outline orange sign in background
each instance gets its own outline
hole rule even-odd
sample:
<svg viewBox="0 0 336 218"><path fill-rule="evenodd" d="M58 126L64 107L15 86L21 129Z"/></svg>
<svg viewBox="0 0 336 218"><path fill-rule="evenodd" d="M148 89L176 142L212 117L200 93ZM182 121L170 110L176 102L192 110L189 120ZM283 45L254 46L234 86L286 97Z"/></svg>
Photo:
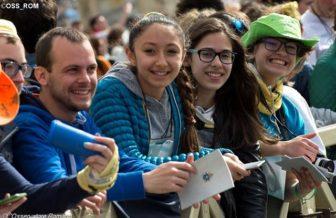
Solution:
<svg viewBox="0 0 336 218"><path fill-rule="evenodd" d="M2 71L0 71L0 125L4 125L7 124L13 120L17 114L19 109L19 98L18 91L11 79Z"/></svg>

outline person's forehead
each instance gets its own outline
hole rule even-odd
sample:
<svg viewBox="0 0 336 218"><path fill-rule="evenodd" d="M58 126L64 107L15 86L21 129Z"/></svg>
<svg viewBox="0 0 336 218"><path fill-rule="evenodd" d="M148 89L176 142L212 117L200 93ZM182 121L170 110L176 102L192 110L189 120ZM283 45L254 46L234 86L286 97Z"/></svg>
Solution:
<svg viewBox="0 0 336 218"><path fill-rule="evenodd" d="M315 0L318 1L321 5L321 3L327 5L333 5L331 4L335 1L333 0Z"/></svg>
<svg viewBox="0 0 336 218"><path fill-rule="evenodd" d="M14 44L9 42L7 38L0 36L0 59L13 59L17 61L25 61L25 57L23 44L19 41L16 41ZM19 59L21 60L16 60Z"/></svg>
<svg viewBox="0 0 336 218"><path fill-rule="evenodd" d="M99 22L105 22L106 20L104 16L99 16L97 20Z"/></svg>
<svg viewBox="0 0 336 218"><path fill-rule="evenodd" d="M271 40L273 39L283 42L291 43L300 44L299 42L292 39L277 37L266 37L261 40Z"/></svg>
<svg viewBox="0 0 336 218"><path fill-rule="evenodd" d="M155 23L148 26L135 40L137 42L134 43L140 45L140 42L144 44L146 43L163 44L171 44L175 43L175 44L183 46L183 43L177 29L174 26L157 23ZM163 38L162 35L166 35Z"/></svg>
<svg viewBox="0 0 336 218"><path fill-rule="evenodd" d="M67 39L64 37L57 37L52 41L51 52L50 50L51 60L53 62L61 61L64 62L71 62L79 59L84 57L94 59L94 52L92 47L89 41L86 39L81 42L72 42Z"/></svg>

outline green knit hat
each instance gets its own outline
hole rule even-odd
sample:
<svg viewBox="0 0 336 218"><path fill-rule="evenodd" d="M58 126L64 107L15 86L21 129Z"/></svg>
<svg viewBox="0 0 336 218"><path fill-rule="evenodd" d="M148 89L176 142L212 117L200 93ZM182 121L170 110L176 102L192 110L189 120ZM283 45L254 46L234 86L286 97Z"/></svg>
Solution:
<svg viewBox="0 0 336 218"><path fill-rule="evenodd" d="M303 45L307 47L311 48L319 41L316 37L309 39L303 39L301 35L301 29L300 24L298 20L285 15L275 13L271 13L271 14L261 17L255 21L251 23L250 29L243 35L241 39L244 46L249 47L255 43L259 40L263 38L270 37L290 39L299 42Z"/></svg>

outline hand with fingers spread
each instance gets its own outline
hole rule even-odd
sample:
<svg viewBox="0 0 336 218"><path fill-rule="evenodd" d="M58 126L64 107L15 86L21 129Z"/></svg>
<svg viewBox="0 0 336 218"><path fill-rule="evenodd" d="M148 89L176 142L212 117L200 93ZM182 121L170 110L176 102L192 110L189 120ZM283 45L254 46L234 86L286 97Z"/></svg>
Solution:
<svg viewBox="0 0 336 218"><path fill-rule="evenodd" d="M116 180L119 168L119 158L118 149L113 139L104 137L96 136L95 139L97 143L85 143L85 148L98 152L102 155L94 155L89 157L84 161L88 165L84 169L79 172L77 178L78 184L85 190L89 192L94 194L98 191L103 191L113 186Z"/></svg>
<svg viewBox="0 0 336 218"><path fill-rule="evenodd" d="M78 204L78 206L90 208L95 215L99 215L100 213L100 209L104 207L103 206L105 203L107 198L106 197L106 192L99 192L97 194L84 199Z"/></svg>
<svg viewBox="0 0 336 218"><path fill-rule="evenodd" d="M223 156L229 168L233 178L236 181L238 181L244 178L245 177L250 175L250 171L245 169L243 166L243 164L236 155L229 153L227 153L223 155Z"/></svg>
<svg viewBox="0 0 336 218"><path fill-rule="evenodd" d="M27 199L26 197L22 198L21 198L16 201L3 205L0 206L0 217L4 217L4 218L9 216L11 212L18 208L18 207L24 203ZM7 193L5 197L6 198L10 197L9 193L8 195Z"/></svg>
<svg viewBox="0 0 336 218"><path fill-rule="evenodd" d="M280 141L277 146L279 146L280 152L280 154L289 156L294 157L304 156L308 158L312 162L314 162L319 151L318 145L311 141L311 139L315 137L317 133L310 133L305 135L299 136L295 138L288 141Z"/></svg>
<svg viewBox="0 0 336 218"><path fill-rule="evenodd" d="M187 161L185 162L176 162L172 161L164 164L162 164L155 169L149 172L143 174L144 187L147 193L162 194L172 192L180 192L187 183L189 179L191 174L196 172L195 168L189 163L192 162L193 157L188 156Z"/></svg>

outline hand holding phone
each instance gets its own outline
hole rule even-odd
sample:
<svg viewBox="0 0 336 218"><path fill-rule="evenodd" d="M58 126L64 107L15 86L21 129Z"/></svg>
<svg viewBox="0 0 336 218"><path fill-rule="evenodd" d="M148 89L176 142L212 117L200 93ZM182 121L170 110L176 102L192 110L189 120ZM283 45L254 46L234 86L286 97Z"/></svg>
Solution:
<svg viewBox="0 0 336 218"><path fill-rule="evenodd" d="M262 161L250 162L252 163L247 163L243 165L246 170L250 170L259 168L261 166L265 163L265 160L260 160Z"/></svg>
<svg viewBox="0 0 336 218"><path fill-rule="evenodd" d="M9 197L5 198L1 200L0 201L0 206L1 206L11 203L15 202L27 196L27 193L19 193L12 195Z"/></svg>

